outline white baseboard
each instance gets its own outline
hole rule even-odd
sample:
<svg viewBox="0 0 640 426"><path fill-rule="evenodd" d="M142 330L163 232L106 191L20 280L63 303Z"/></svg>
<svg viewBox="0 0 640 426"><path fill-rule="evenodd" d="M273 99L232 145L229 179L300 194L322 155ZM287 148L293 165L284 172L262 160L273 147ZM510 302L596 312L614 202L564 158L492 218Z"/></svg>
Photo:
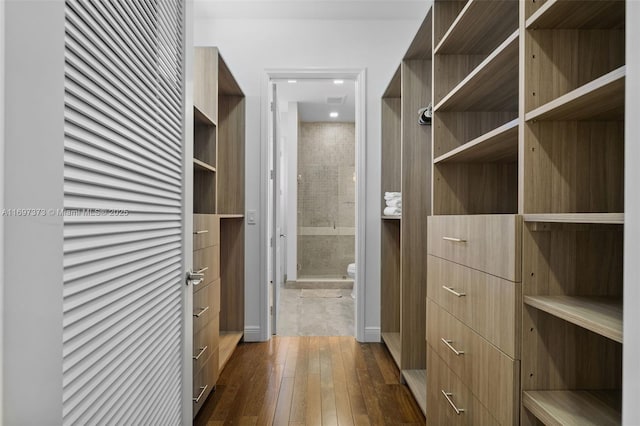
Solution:
<svg viewBox="0 0 640 426"><path fill-rule="evenodd" d="M262 332L261 327L257 326L246 326L244 330L244 341L247 342L258 342L263 341L262 336Z"/></svg>
<svg viewBox="0 0 640 426"><path fill-rule="evenodd" d="M365 329L364 338L364 342L380 342L381 340L381 334L380 327L366 327Z"/></svg>

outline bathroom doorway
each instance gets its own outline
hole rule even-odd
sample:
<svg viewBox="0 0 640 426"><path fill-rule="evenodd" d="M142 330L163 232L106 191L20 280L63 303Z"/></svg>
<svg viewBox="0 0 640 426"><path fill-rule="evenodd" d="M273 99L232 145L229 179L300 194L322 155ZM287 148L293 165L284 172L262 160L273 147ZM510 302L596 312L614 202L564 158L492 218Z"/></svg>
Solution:
<svg viewBox="0 0 640 426"><path fill-rule="evenodd" d="M364 190L358 186L359 138L362 129L358 119L358 74L349 76L303 75L270 79L272 125L269 134L273 143L270 158L273 181L270 197L270 241L275 241L268 260L272 300L272 333L282 335L357 335L358 287L356 260L358 256L358 192Z"/></svg>

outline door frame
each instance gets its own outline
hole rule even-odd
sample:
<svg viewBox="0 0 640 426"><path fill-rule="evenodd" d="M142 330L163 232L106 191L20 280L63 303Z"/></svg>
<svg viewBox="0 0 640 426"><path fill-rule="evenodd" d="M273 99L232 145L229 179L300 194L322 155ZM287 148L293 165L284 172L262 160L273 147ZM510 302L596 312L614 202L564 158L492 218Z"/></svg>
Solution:
<svg viewBox="0 0 640 426"><path fill-rule="evenodd" d="M188 283L187 276L192 267L193 255L193 142L194 134L193 111L193 59L194 55L193 32L193 0L184 0L183 43L183 85L184 89L183 102L184 119L183 132L183 206L183 276L185 280L182 286L182 304L183 308L182 317L183 328L182 351L182 390L181 399L182 411L181 424L187 425L193 423L193 297L193 286Z"/></svg>
<svg viewBox="0 0 640 426"><path fill-rule="evenodd" d="M356 242L355 247L356 269L356 277L354 284L356 291L355 322L355 336L358 341L365 342L365 295L367 291L364 278L366 267L365 263L366 239L366 95L366 69L305 68L301 69L266 69L263 75L262 88L260 168L261 178L260 217L264 218L260 232L260 318L261 340L265 341L270 339L272 334L271 316L269 310L269 282L274 278L269 275L268 261L270 249L275 254L275 247L269 247L269 234L271 227L268 205L269 187L276 182L270 178L269 153L274 151L269 137L270 119L269 92L274 81L293 79L346 79L355 81L356 121Z"/></svg>

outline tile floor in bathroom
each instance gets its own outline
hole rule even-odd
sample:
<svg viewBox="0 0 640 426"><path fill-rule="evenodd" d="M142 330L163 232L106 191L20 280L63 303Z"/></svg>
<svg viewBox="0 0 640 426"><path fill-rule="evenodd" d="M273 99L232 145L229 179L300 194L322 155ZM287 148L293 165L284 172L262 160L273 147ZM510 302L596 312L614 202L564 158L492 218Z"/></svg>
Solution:
<svg viewBox="0 0 640 426"><path fill-rule="evenodd" d="M354 326L354 317L355 301L351 296L351 289L325 290L333 293L337 291L343 296L338 298L310 297L305 298L300 297L303 290L280 288L280 302L277 329L277 335L284 336L353 336L355 331Z"/></svg>

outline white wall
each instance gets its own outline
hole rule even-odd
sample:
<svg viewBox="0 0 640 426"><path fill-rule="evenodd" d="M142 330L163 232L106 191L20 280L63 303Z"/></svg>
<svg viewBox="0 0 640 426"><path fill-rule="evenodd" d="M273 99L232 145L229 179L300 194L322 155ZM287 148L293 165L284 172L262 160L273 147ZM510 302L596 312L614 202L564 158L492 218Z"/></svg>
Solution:
<svg viewBox="0 0 640 426"><path fill-rule="evenodd" d="M298 146L298 102L289 102L286 117L286 146L285 150L286 154L286 169L284 172L286 175L286 191L285 195L286 205L286 215L287 219L286 228L286 234L287 278L290 282L297 280L297 213L298 209L297 190L297 168Z"/></svg>
<svg viewBox="0 0 640 426"><path fill-rule="evenodd" d="M5 174L4 202L7 208L61 209L63 205L64 75L64 1L10 1L5 3L5 102L12 107L5 110L5 161L3 167ZM6 217L4 234L5 256L3 362L3 388L9 391L3 393L3 425L49 425L62 423L62 301L63 263L62 259L63 217L47 216Z"/></svg>
<svg viewBox="0 0 640 426"><path fill-rule="evenodd" d="M380 97L425 15L417 15L414 20L262 20L258 19L244 20L229 19L213 20L196 20L194 43L198 45L218 46L227 63L247 95L246 160L246 209L260 210L260 172L261 90L266 69L334 68L367 69L366 187L366 272L365 329L369 335L374 335L380 324L380 150ZM260 282L259 270L260 258L260 236L265 223L266 213L259 216L259 225L246 227L246 281L245 326L247 331L266 326L260 323L260 287L267 284ZM425 14L429 3L425 2Z"/></svg>
<svg viewBox="0 0 640 426"><path fill-rule="evenodd" d="M640 35L640 1L627 1L626 6L627 19L626 28L626 59L627 63L626 86L625 183L625 220L624 325L624 335L623 358L624 362L623 387L623 425L640 425L640 362L640 334L638 326L640 322L640 289L638 261L640 257L640 192L636 184L640 179L640 123L637 119L640 115L640 51L637 46Z"/></svg>
<svg viewBox="0 0 640 426"><path fill-rule="evenodd" d="M4 109L4 101L5 97L4 90L4 71L5 65L4 61L5 51L5 5L4 1L0 1L0 210L4 208L4 186L5 182L4 175L4 154L5 146ZM4 336L3 330L4 324L4 311L3 306L4 302L3 298L4 290L4 216L0 215L0 422L3 417L3 358L4 348L3 344Z"/></svg>

